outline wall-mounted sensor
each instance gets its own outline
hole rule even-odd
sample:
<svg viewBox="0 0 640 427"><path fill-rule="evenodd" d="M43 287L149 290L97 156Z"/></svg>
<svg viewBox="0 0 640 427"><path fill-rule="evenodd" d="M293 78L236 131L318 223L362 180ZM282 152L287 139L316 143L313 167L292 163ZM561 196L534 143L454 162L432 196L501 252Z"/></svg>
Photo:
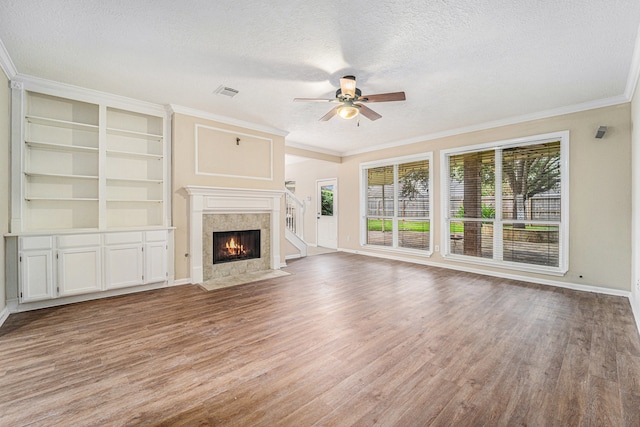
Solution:
<svg viewBox="0 0 640 427"><path fill-rule="evenodd" d="M602 139L604 136L607 130L607 126L600 126L597 131L595 138L600 139Z"/></svg>

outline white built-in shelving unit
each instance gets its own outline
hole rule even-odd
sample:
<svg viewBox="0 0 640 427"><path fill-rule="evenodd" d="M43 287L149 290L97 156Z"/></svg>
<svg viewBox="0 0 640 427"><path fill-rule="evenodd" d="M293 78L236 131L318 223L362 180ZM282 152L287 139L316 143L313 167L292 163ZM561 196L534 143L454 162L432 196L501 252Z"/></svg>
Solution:
<svg viewBox="0 0 640 427"><path fill-rule="evenodd" d="M15 266L7 266L16 273L18 285L17 302L26 304L70 297L79 294L108 293L120 288L165 283L169 280L169 249L172 243L169 181L170 149L170 121L166 109L162 106L54 83L27 79L12 81L12 114L11 231L7 236L9 252L15 251Z"/></svg>
<svg viewBox="0 0 640 427"><path fill-rule="evenodd" d="M162 118L107 107L106 150L106 227L159 226L163 224L164 201L165 149Z"/></svg>
<svg viewBox="0 0 640 427"><path fill-rule="evenodd" d="M102 105L28 91L23 93L24 103L24 154L21 168L24 180L22 214L17 222L22 231L83 229L104 229L138 227L156 227L166 225L166 143L164 135L165 117L106 106L104 117L100 116Z"/></svg>
<svg viewBox="0 0 640 427"><path fill-rule="evenodd" d="M31 230L89 228L98 228L99 206L99 109L98 105L50 96L38 93L26 92L24 102L24 136L24 152L22 170L24 182L22 231Z"/></svg>

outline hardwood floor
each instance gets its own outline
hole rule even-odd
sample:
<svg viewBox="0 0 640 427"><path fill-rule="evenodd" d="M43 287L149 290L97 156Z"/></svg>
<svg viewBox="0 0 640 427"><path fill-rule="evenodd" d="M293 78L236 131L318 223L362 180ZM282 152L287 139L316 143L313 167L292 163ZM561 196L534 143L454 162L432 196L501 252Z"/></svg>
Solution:
<svg viewBox="0 0 640 427"><path fill-rule="evenodd" d="M388 425L407 426L640 426L640 342L626 298L566 290L342 253L332 253L289 262L291 276L208 292L190 285L12 315L0 330L0 426L98 426L113 425L348 426Z"/></svg>

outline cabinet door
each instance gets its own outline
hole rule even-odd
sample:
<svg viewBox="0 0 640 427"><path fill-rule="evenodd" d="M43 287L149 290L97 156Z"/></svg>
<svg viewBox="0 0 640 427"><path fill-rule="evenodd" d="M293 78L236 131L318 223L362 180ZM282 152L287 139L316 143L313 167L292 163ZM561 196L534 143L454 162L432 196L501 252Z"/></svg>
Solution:
<svg viewBox="0 0 640 427"><path fill-rule="evenodd" d="M142 243L138 244L131 244L105 247L105 270L106 288L110 289L138 285L143 283L143 270Z"/></svg>
<svg viewBox="0 0 640 427"><path fill-rule="evenodd" d="M58 255L58 273L59 295L64 296L102 291L101 271L100 246L97 247L87 247L59 250Z"/></svg>
<svg viewBox="0 0 640 427"><path fill-rule="evenodd" d="M145 283L161 282L167 280L166 261L166 242L154 242L145 244L145 273L144 278Z"/></svg>
<svg viewBox="0 0 640 427"><path fill-rule="evenodd" d="M20 283L21 283L20 298L21 302L28 302L49 299L55 297L53 290L52 257L52 250L34 250L32 251L25 251L20 253L21 274Z"/></svg>

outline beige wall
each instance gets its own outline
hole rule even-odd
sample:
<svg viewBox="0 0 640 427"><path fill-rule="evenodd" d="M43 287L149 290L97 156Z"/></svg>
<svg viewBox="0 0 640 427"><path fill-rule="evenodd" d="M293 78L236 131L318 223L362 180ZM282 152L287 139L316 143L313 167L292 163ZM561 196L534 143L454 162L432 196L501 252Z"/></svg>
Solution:
<svg viewBox="0 0 640 427"><path fill-rule="evenodd" d="M322 153L311 151L289 146L285 146L285 153L288 155L292 155L306 158L310 159L321 160L329 162L340 163L342 158L339 156Z"/></svg>
<svg viewBox="0 0 640 427"><path fill-rule="evenodd" d="M494 271L556 281L596 286L629 291L631 279L631 152L631 107L630 103L512 125L427 141L343 158L340 168L339 181L340 190L339 197L340 212L339 219L339 248L362 250L359 244L359 163L364 162L432 151L434 155L434 192L433 196L434 245L441 245L440 225L440 150L566 130L570 130L570 225L569 270L564 277L551 276L452 262L444 259L440 253L434 253L428 261L488 271ZM607 125L609 129L603 140L595 139L594 135L599 125Z"/></svg>
<svg viewBox="0 0 640 427"><path fill-rule="evenodd" d="M10 180L9 182L10 164L10 103L11 95L9 87L9 81L3 72L0 71L0 235L8 234L9 228ZM0 247L0 282L0 313L6 308L5 280L5 247L4 242Z"/></svg>
<svg viewBox="0 0 640 427"><path fill-rule="evenodd" d="M304 230L304 239L308 244L316 245L316 214L318 210L317 206L316 181L322 179L336 178L339 173L339 164L332 162L311 159L309 160L290 164L286 166L285 176L287 181L292 180L296 182L295 194L297 198L305 203ZM338 181L338 194L340 194L341 181ZM341 209L341 205L338 205L338 209Z"/></svg>
<svg viewBox="0 0 640 427"><path fill-rule="evenodd" d="M632 252L632 276L631 280L632 292L632 305L633 305L637 323L640 330L640 88L640 84L636 86L631 108L632 110L631 116L632 126L632 182L633 198L632 214L633 231L632 238L633 243Z"/></svg>
<svg viewBox="0 0 640 427"><path fill-rule="evenodd" d="M188 242L188 196L183 187L190 185L233 188L270 189L284 190L284 137L251 130L181 114L174 114L172 124L172 219L175 229L175 279L179 280L189 278L189 271ZM260 168L256 174L255 162L259 159L267 161L262 150L256 151L256 144L264 144L271 139L273 148L273 168L272 179L245 178L196 174L195 144L196 132L196 124L206 126L207 132L200 134L200 141L208 155L215 155L216 159L245 157L251 160L246 164L241 163L237 165L237 175L264 178L264 168ZM216 172L204 164L199 158L200 169L204 168L207 173ZM281 245L281 260L284 260L285 252L284 245ZM284 226L281 230L281 242L284 242ZM236 145L235 137L241 138L240 144ZM212 131L209 127L217 129ZM212 146L216 146L212 152Z"/></svg>

